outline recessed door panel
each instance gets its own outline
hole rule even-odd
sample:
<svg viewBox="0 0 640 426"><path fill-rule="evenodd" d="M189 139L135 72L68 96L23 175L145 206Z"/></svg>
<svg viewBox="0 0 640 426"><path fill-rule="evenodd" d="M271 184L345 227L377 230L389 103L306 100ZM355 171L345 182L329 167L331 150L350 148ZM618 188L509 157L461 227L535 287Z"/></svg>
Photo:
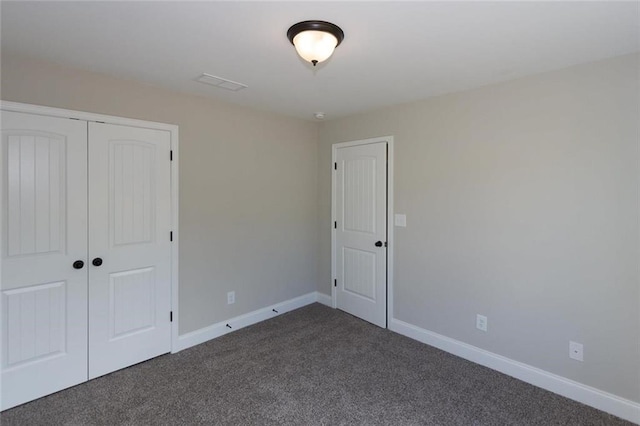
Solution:
<svg viewBox="0 0 640 426"><path fill-rule="evenodd" d="M343 197L344 231L359 232L370 234L376 234L376 182L377 172L376 174L377 157L364 157L350 158L345 159L343 163L343 186L344 190Z"/></svg>
<svg viewBox="0 0 640 426"><path fill-rule="evenodd" d="M2 111L2 262L2 338L1 365L2 373L1 408L5 409L87 380L87 267L74 268L73 263L79 260L86 264L87 250L87 123L81 121Z"/></svg>
<svg viewBox="0 0 640 426"><path fill-rule="evenodd" d="M64 323L66 315L66 282L57 282L11 290L3 291L4 305L6 312L7 341L5 349L7 355L3 359L3 369L15 368L30 362L36 362L45 358L59 355L66 352L66 327Z"/></svg>
<svg viewBox="0 0 640 426"><path fill-rule="evenodd" d="M144 268L138 270L118 272L110 275L110 308L109 312L110 332L110 340L123 338L135 333L150 330L155 326L155 274L154 268Z"/></svg>
<svg viewBox="0 0 640 426"><path fill-rule="evenodd" d="M343 287L344 291L363 297L375 302L376 296L376 279L375 275L376 271L376 253L345 247L343 250L343 268L344 272Z"/></svg>
<svg viewBox="0 0 640 426"><path fill-rule="evenodd" d="M7 221L6 234L7 256L15 256L64 251L65 241L65 145L65 136L42 132L8 131L5 133L7 158L6 166L7 182Z"/></svg>
<svg viewBox="0 0 640 426"><path fill-rule="evenodd" d="M156 154L156 145L140 141L123 141L115 140L109 142L109 155L110 169L109 173L110 223L112 231L111 240L111 245L116 246L128 244L152 243L155 227L156 199L154 191L154 177L157 171L155 162Z"/></svg>

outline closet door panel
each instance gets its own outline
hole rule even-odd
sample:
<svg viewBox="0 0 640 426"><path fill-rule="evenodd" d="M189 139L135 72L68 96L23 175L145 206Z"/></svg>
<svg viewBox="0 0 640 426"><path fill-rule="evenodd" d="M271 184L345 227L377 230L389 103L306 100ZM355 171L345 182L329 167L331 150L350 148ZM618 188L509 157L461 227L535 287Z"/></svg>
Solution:
<svg viewBox="0 0 640 426"><path fill-rule="evenodd" d="M2 191L1 298L2 348L0 352L1 376L1 408L6 409L87 380L87 207L87 123L82 121L2 111L1 187Z"/></svg>
<svg viewBox="0 0 640 426"><path fill-rule="evenodd" d="M170 320L171 266L170 227L171 220L170 195L170 134L164 131L97 123L89 123L89 209L90 213L89 252L92 260L99 258L98 265L90 264L89 307L89 377L93 378L170 351Z"/></svg>

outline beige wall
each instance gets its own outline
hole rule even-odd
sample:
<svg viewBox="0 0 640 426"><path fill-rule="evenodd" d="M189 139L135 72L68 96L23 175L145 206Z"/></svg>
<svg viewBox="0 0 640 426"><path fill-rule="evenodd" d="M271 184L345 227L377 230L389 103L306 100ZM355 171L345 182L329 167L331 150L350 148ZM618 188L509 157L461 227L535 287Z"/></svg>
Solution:
<svg viewBox="0 0 640 426"><path fill-rule="evenodd" d="M180 126L180 334L316 290L317 270L317 224L316 210L317 124L250 110L197 97L180 94L136 83L3 53L0 98L8 100L176 124ZM226 291L236 290L236 304L226 305Z"/></svg>
<svg viewBox="0 0 640 426"><path fill-rule="evenodd" d="M388 135L395 135L395 212L407 214L407 228L395 228L395 265L394 314L398 319L640 403L639 199L639 56L631 55L469 91L322 123L319 136L319 199L320 257L318 290L330 295L330 225L331 143ZM568 340L584 343L584 363L568 359ZM488 333L475 329L475 314L488 315Z"/></svg>
<svg viewBox="0 0 640 426"><path fill-rule="evenodd" d="M178 124L180 128L180 225L181 229L180 328L183 333L315 290L330 294L330 183L332 143L386 135L395 135L395 211L407 214L408 228L396 228L394 312L399 319L632 400L640 402L639 184L638 124L640 96L638 55L632 55L323 123L318 134L318 125L12 55L2 52L1 99ZM576 340L585 344L585 363L568 359L568 340ZM488 315L489 332L483 334L475 329L475 313ZM237 304L225 305L228 290L237 290Z"/></svg>

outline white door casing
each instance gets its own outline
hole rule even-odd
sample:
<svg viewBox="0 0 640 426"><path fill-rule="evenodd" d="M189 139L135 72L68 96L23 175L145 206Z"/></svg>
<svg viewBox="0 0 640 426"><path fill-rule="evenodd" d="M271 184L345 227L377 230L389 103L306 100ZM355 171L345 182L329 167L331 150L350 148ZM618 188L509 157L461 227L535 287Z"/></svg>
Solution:
<svg viewBox="0 0 640 426"><path fill-rule="evenodd" d="M380 142L335 147L335 185L334 189L335 235L334 259L336 286L336 304L338 308L381 327L386 327L387 313L387 142Z"/></svg>
<svg viewBox="0 0 640 426"><path fill-rule="evenodd" d="M87 268L87 123L75 120L2 111L2 240L2 294L1 409L8 408L87 380L87 288L86 284ZM83 268L75 269L72 265L77 261L84 262Z"/></svg>
<svg viewBox="0 0 640 426"><path fill-rule="evenodd" d="M170 134L166 131L131 127L100 123L89 123L89 251L91 258L89 264L89 380L96 377L171 351L171 249ZM102 265L93 265L94 259L101 259Z"/></svg>

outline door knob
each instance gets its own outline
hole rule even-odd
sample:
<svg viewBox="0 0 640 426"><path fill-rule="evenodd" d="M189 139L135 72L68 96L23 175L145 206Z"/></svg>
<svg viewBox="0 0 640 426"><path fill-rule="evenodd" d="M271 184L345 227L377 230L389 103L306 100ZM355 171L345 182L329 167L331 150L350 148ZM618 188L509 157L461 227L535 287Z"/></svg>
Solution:
<svg viewBox="0 0 640 426"><path fill-rule="evenodd" d="M82 269L84 265L84 262L82 260L78 260L73 263L73 268L78 269Z"/></svg>
<svg viewBox="0 0 640 426"><path fill-rule="evenodd" d="M98 267L102 265L103 262L101 258L97 257L92 260L93 267L94 266Z"/></svg>
<svg viewBox="0 0 640 426"><path fill-rule="evenodd" d="M376 247L382 247L383 245L382 241L377 241L375 244Z"/></svg>

